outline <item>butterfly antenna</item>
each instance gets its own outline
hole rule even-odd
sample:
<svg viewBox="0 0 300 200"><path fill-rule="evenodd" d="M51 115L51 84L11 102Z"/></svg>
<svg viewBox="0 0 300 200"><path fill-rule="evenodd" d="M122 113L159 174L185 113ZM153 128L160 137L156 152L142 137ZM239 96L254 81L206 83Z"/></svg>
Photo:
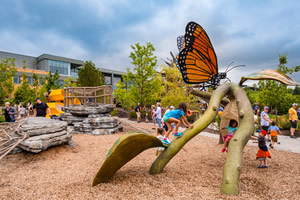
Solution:
<svg viewBox="0 0 300 200"><path fill-rule="evenodd" d="M225 71L226 74L227 72L227 71L230 66L231 65L235 62L232 61L227 67Z"/></svg>
<svg viewBox="0 0 300 200"><path fill-rule="evenodd" d="M228 70L226 73L230 71L235 68L241 67L245 67L245 65L237 65L239 66L235 66Z"/></svg>

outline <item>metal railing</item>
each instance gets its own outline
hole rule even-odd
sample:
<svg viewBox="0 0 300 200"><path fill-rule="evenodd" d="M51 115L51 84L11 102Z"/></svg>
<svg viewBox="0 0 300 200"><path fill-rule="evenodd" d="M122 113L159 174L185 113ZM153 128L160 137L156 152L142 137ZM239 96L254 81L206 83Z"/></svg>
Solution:
<svg viewBox="0 0 300 200"><path fill-rule="evenodd" d="M64 106L67 107L77 105L85 105L83 106L91 105L98 106L96 105L100 103L103 104L112 104L113 100L112 99L112 86L108 85L102 85L104 86L92 87L74 87L64 88Z"/></svg>

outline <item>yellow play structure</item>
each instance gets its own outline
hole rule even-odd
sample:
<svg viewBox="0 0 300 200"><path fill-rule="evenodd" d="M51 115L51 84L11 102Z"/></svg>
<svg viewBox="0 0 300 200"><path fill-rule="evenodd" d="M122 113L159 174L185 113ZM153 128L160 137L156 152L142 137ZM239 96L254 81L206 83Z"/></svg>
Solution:
<svg viewBox="0 0 300 200"><path fill-rule="evenodd" d="M52 90L49 95L50 103L47 103L47 104L50 109L51 115L55 115L59 116L63 112L61 108L64 106L64 89L55 89L57 90ZM79 105L81 103L78 98L75 98L73 103ZM46 118L50 118L49 114L47 114Z"/></svg>

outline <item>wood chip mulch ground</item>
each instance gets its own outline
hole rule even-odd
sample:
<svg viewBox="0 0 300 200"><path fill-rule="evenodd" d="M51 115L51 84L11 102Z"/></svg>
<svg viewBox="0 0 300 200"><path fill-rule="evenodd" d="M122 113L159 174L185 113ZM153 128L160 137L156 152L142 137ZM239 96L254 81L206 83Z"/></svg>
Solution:
<svg viewBox="0 0 300 200"><path fill-rule="evenodd" d="M272 160L268 169L257 169L258 163L255 159L257 147L247 146L244 150L242 172L240 178L240 194L236 197L221 195L220 190L224 163L226 158L226 153L221 153L222 148L217 139L207 137L199 135L194 138L174 157L161 174L153 176L147 172L155 158L155 149L151 149L142 153L118 171L110 182L105 184L100 184L95 187L91 187L93 179L111 146L123 133L112 135L99 136L85 135L74 135L73 140L79 145L73 148L66 145L53 148L39 154L26 154L22 153L8 156L0 161L0 199L165 199L292 199L300 199L300 155L295 153L280 151L271 149ZM129 127L125 127L124 131L134 131Z"/></svg>

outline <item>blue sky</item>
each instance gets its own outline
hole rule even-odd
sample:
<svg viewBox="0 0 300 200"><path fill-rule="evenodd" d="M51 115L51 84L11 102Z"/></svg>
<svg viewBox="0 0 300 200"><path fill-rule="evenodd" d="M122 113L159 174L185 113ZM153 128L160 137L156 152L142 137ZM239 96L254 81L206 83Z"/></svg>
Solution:
<svg viewBox="0 0 300 200"><path fill-rule="evenodd" d="M156 49L155 54L158 58L159 64L163 64L162 60L170 56L169 51L177 53L176 39L178 35L184 34L186 24L190 21L195 21L204 27L212 42L218 58L219 66L219 71L224 71L228 64L233 61L236 65L245 64L247 68L242 68L231 71L228 75L234 82L239 81L241 76L256 72L262 69L276 69L279 54L288 54L288 66L300 65L300 1L294 0L254 0L248 1L226 0L176 0L172 1L160 0L149 1L143 0L38 0L2 0L0 8L0 50L28 55L36 56L45 53L68 57L83 60L91 60L99 67L123 71L128 67L132 67L128 57L131 50L130 45L137 43L144 44L148 42L153 43ZM291 76L300 83L299 72Z"/></svg>

